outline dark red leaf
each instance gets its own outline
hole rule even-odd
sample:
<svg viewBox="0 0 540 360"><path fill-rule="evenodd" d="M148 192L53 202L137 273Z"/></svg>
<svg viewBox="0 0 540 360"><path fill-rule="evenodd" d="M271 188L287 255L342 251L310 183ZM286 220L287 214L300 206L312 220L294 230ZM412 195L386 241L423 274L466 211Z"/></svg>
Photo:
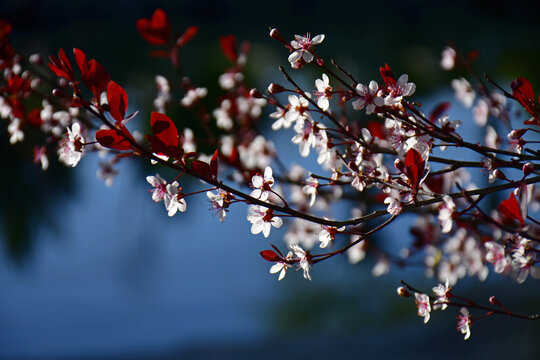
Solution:
<svg viewBox="0 0 540 360"><path fill-rule="evenodd" d="M82 75L82 80L86 87L93 93L95 98L98 99L103 91L105 91L110 80L110 76L102 65L94 59L91 59L88 63L88 72Z"/></svg>
<svg viewBox="0 0 540 360"><path fill-rule="evenodd" d="M192 26L187 29L186 30L183 35L179 38L178 39L176 43L177 46L180 47L184 45L192 39L199 31L199 30L197 26Z"/></svg>
<svg viewBox="0 0 540 360"><path fill-rule="evenodd" d="M58 57L52 56L54 55L49 56L49 67L57 76L62 77L70 81L74 81L75 80L72 66L63 49L59 49Z"/></svg>
<svg viewBox="0 0 540 360"><path fill-rule="evenodd" d="M127 94L123 88L114 81L109 81L107 88L107 95L109 107L109 113L117 122L121 122L125 117L125 113L127 109L128 105L128 98Z"/></svg>
<svg viewBox="0 0 540 360"><path fill-rule="evenodd" d="M175 125L172 121L167 115L160 113L156 112L152 112L151 117L151 126L153 135L158 138L162 143L168 147L178 147L179 142L177 129Z"/></svg>
<svg viewBox="0 0 540 360"><path fill-rule="evenodd" d="M179 146L179 142L177 128L170 118L164 114L153 112L151 116L151 126L153 135L147 135L147 139L150 141L151 147L153 152L159 155L165 155L172 158L179 159L182 155L182 150Z"/></svg>
<svg viewBox="0 0 540 360"><path fill-rule="evenodd" d="M231 62L236 63L238 56L237 45L235 36L231 34L224 36L220 36L219 39L220 45L222 50L225 55Z"/></svg>
<svg viewBox="0 0 540 360"><path fill-rule="evenodd" d="M522 215L520 206L513 192L511 192L509 198L501 202L498 207L498 211L502 214L508 218L516 220L522 225L524 225L524 220Z"/></svg>
<svg viewBox="0 0 540 360"><path fill-rule="evenodd" d="M391 69L388 64L387 65L386 63L384 67L380 67L380 73L387 87L393 85L391 86L395 85L396 81L393 73Z"/></svg>
<svg viewBox="0 0 540 360"><path fill-rule="evenodd" d="M405 169L406 167L405 175L409 178L411 187L415 192L419 189L420 182L424 176L425 166L425 162L418 151L412 148L408 150L405 159Z"/></svg>
<svg viewBox="0 0 540 360"><path fill-rule="evenodd" d="M151 19L141 19L137 20L136 25L138 31L141 36L145 40L149 43L153 45L164 45L168 44L171 34L171 25L167 16L165 12L161 9L156 9L153 14Z"/></svg>
<svg viewBox="0 0 540 360"><path fill-rule="evenodd" d="M431 114L429 119L431 123L433 123L446 111L451 107L451 103L449 102L442 102L435 107Z"/></svg>
<svg viewBox="0 0 540 360"><path fill-rule="evenodd" d="M12 30L12 26L9 22L4 20L0 20L0 38L8 37L7 36Z"/></svg>
<svg viewBox="0 0 540 360"><path fill-rule="evenodd" d="M113 149L120 150L127 150L131 149L130 143L120 131L116 129L106 129L102 130L98 130L96 133L96 139L102 146Z"/></svg>
<svg viewBox="0 0 540 360"><path fill-rule="evenodd" d="M38 127L42 125L42 120L40 116L41 110L40 108L36 108L36 109L31 110L27 115L26 117L29 123L33 125Z"/></svg>
<svg viewBox="0 0 540 360"><path fill-rule="evenodd" d="M204 179L205 178L207 179L211 177L211 172L210 165L202 161L198 160L194 160L191 164L191 168L194 173L200 177Z"/></svg>
<svg viewBox="0 0 540 360"><path fill-rule="evenodd" d="M535 118L535 122L540 121L538 110L535 103L534 98L534 92L533 88L531 84L527 79L523 78L517 78L512 81L511 86L513 93L514 98Z"/></svg>
<svg viewBox="0 0 540 360"><path fill-rule="evenodd" d="M373 137L376 137L383 140L387 138L386 137L384 133L385 129L384 125L378 122L374 121L371 121L367 123L367 128L370 132Z"/></svg>
<svg viewBox="0 0 540 360"><path fill-rule="evenodd" d="M280 256L277 255L274 251L270 250L264 250L260 252L260 255L267 261L273 262L277 262L282 260Z"/></svg>
<svg viewBox="0 0 540 360"><path fill-rule="evenodd" d="M85 53L81 50L77 48L74 48L73 51L76 61L81 72L81 74L87 74L88 72L88 64L87 59Z"/></svg>
<svg viewBox="0 0 540 360"><path fill-rule="evenodd" d="M432 192L437 194L441 194L443 191L444 177L442 176L431 176L431 175L426 178L425 183Z"/></svg>

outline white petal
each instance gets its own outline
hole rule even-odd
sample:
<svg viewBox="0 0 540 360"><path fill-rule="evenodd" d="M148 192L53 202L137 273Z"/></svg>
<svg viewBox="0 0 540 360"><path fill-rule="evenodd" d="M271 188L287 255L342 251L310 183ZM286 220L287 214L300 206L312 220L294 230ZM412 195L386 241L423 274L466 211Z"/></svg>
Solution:
<svg viewBox="0 0 540 360"><path fill-rule="evenodd" d="M324 40L325 36L324 34L320 34L316 36L312 39L311 44L315 45L320 43Z"/></svg>

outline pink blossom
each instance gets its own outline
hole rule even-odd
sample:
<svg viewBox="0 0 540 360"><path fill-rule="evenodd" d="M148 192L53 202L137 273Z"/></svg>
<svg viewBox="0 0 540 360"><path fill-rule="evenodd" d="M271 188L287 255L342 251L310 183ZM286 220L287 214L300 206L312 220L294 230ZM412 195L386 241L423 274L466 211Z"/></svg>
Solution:
<svg viewBox="0 0 540 360"><path fill-rule="evenodd" d="M295 50L289 55L288 60L291 64L292 67L296 67L301 58L306 64L312 61L314 57L310 50L311 50L314 45L320 44L324 40L325 36L324 34L317 35L312 40L309 32L305 36L295 35L295 39L290 42L290 46Z"/></svg>
<svg viewBox="0 0 540 360"><path fill-rule="evenodd" d="M329 84L329 79L326 74L322 74L322 79L316 79L315 83L317 90L315 94L317 101L317 105L324 111L328 110L329 104L329 100L332 96L332 88Z"/></svg>
<svg viewBox="0 0 540 360"><path fill-rule="evenodd" d="M428 295L419 293L415 293L415 301L418 311L418 316L420 316L424 317L424 323L428 322L430 318L431 307L430 303L430 299Z"/></svg>
<svg viewBox="0 0 540 360"><path fill-rule="evenodd" d="M376 107L384 105L384 99L377 95L378 91L378 83L372 80L367 87L361 83L357 84L356 89L357 100L353 101L352 105L355 110L360 110L366 107L366 114L368 115L373 113Z"/></svg>
<svg viewBox="0 0 540 360"><path fill-rule="evenodd" d="M270 166L266 166L264 173L264 177L258 174L252 177L252 186L254 190L251 192L250 196L265 201L268 199L269 194L272 190L271 189L274 183L272 168Z"/></svg>
<svg viewBox="0 0 540 360"><path fill-rule="evenodd" d="M282 219L278 217L273 215L273 210L259 205L252 205L249 210L249 213L247 217L247 220L252 223L251 230L252 234L258 234L262 232L265 238L268 237L272 226L276 228L280 228L283 223Z"/></svg>
<svg viewBox="0 0 540 360"><path fill-rule="evenodd" d="M461 307L460 312L457 317L457 330L459 331L463 334L465 334L464 339L465 341L469 338L471 334L470 327L472 323L472 320L466 307Z"/></svg>
<svg viewBox="0 0 540 360"><path fill-rule="evenodd" d="M504 272L507 267L510 263L510 260L508 256L506 256L505 249L502 245L492 241L490 241L483 244L487 251L485 258L488 262L494 265L494 270L496 273L500 273Z"/></svg>

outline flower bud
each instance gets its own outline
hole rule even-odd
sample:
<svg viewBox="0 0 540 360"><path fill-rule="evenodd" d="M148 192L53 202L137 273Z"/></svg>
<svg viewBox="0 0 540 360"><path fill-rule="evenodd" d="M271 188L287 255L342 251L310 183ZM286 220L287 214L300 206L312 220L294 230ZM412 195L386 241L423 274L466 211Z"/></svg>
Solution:
<svg viewBox="0 0 540 360"><path fill-rule="evenodd" d="M531 174L534 170L534 166L533 164L528 162L529 163L524 164L522 168L522 169L524 176L527 176Z"/></svg>
<svg viewBox="0 0 540 360"><path fill-rule="evenodd" d="M497 169L495 169L493 173L494 177L501 180L507 180L507 178L501 170Z"/></svg>
<svg viewBox="0 0 540 360"><path fill-rule="evenodd" d="M65 95L61 89L55 88L54 90L53 88L52 94L57 97L65 97Z"/></svg>
<svg viewBox="0 0 540 360"><path fill-rule="evenodd" d="M41 55L37 53L36 53L29 56L29 62L36 65L41 65L43 63Z"/></svg>
<svg viewBox="0 0 540 360"><path fill-rule="evenodd" d="M495 296L491 296L489 299L489 302L494 305L498 305L498 306L502 305L499 301Z"/></svg>
<svg viewBox="0 0 540 360"><path fill-rule="evenodd" d="M282 42L286 42L285 41L280 33L277 29L278 28L272 28L270 31L269 35L274 39Z"/></svg>
<svg viewBox="0 0 540 360"><path fill-rule="evenodd" d="M257 99L263 98L263 96L256 88L252 88L249 93L252 98L259 98Z"/></svg>
<svg viewBox="0 0 540 360"><path fill-rule="evenodd" d="M507 136L509 140L518 139L522 137L522 136L529 130L525 128L523 129L513 129Z"/></svg>
<svg viewBox="0 0 540 360"><path fill-rule="evenodd" d="M272 94L276 94L285 91L285 88L280 85L275 83L271 83L268 87L268 92Z"/></svg>
<svg viewBox="0 0 540 360"><path fill-rule="evenodd" d="M402 297L410 297L412 296L408 290L404 287L402 286L397 288L397 294Z"/></svg>

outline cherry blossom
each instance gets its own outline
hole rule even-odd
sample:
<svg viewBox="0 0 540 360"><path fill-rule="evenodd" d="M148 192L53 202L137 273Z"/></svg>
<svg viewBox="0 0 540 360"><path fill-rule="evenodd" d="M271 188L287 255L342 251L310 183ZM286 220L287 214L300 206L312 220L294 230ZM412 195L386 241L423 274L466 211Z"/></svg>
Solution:
<svg viewBox="0 0 540 360"><path fill-rule="evenodd" d="M384 98L377 95L378 91L378 83L372 80L367 87L361 83L357 84L356 89L358 99L352 102L352 105L355 110L362 110L365 106L367 115L372 114L375 110L376 107L384 105Z"/></svg>
<svg viewBox="0 0 540 360"><path fill-rule="evenodd" d="M433 309L435 310L439 309L444 310L447 308L448 296L448 294L451 288L449 286L449 280L447 279L444 285L442 284L438 284L437 286L433 287L433 291L435 295L437 298L433 303Z"/></svg>
<svg viewBox="0 0 540 360"><path fill-rule="evenodd" d="M448 71L454 68L456 59L456 50L451 47L447 47L442 51L442 55L440 63L441 68L447 71Z"/></svg>
<svg viewBox="0 0 540 360"><path fill-rule="evenodd" d="M320 44L324 40L325 36L324 34L317 35L312 40L309 32L305 36L295 35L295 39L290 42L290 45L294 51L289 55L288 60L293 68L298 66L298 61L303 60L306 64L312 61L314 57L310 50L311 50L314 45Z"/></svg>
<svg viewBox="0 0 540 360"><path fill-rule="evenodd" d="M148 183L154 187L154 189L153 190L149 190L149 192L152 192L152 199L155 203L156 202L162 201L164 197L167 192L167 181L162 178L159 174L154 175L156 176L147 176L146 179Z"/></svg>
<svg viewBox="0 0 540 360"><path fill-rule="evenodd" d="M431 308L430 299L428 295L415 292L415 301L418 311L418 316L420 316L424 317L424 323L427 323L429 321L430 317Z"/></svg>
<svg viewBox="0 0 540 360"><path fill-rule="evenodd" d="M48 169L49 165L49 160L47 154L46 147L44 146L40 146L42 147L35 146L34 149L34 163L40 163L41 165L42 170L45 171Z"/></svg>
<svg viewBox="0 0 540 360"><path fill-rule="evenodd" d="M179 190L178 184L175 180L173 183L166 186L167 193L165 194L163 198L165 206L168 212L168 216L173 217L177 211L184 212L186 211L186 204L185 200Z"/></svg>
<svg viewBox="0 0 540 360"><path fill-rule="evenodd" d="M207 95L208 91L206 88L202 87L198 87L198 88L189 89L186 94L181 100L180 102L182 106L187 107L191 107L198 101L203 98Z"/></svg>
<svg viewBox="0 0 540 360"><path fill-rule="evenodd" d="M250 196L265 201L268 199L269 194L272 190L271 189L274 183L272 168L267 165L264 171L264 176L257 174L252 177L251 183L254 190L251 192Z"/></svg>
<svg viewBox="0 0 540 360"><path fill-rule="evenodd" d="M335 228L337 227L325 226L323 224L323 229L320 231L319 236L319 241L321 242L320 247L322 248L326 248L330 242L334 240L335 239L335 235L340 232L345 230L345 227Z"/></svg>
<svg viewBox="0 0 540 360"><path fill-rule="evenodd" d="M325 112L329 107L329 100L332 96L332 88L329 84L329 79L326 74L322 74L322 79L316 79L315 83L317 90L315 95L317 99L317 105Z"/></svg>
<svg viewBox="0 0 540 360"><path fill-rule="evenodd" d="M458 78L460 79L455 79L451 81L451 85L455 93L456 98L467 108L469 108L472 106L476 96L476 94L471 84L467 80L463 78Z"/></svg>
<svg viewBox="0 0 540 360"><path fill-rule="evenodd" d="M403 97L405 97L413 95L416 89L416 85L412 82L408 82L408 74L402 74L395 83L389 84L388 89L388 95L384 99L384 104L388 106L392 106L401 103Z"/></svg>
<svg viewBox="0 0 540 360"><path fill-rule="evenodd" d="M217 211L219 217L219 221L223 223L229 210L228 208L233 197L230 193L219 188L217 194L210 191L209 190L206 194L209 200L211 209Z"/></svg>
<svg viewBox="0 0 540 360"><path fill-rule="evenodd" d="M441 225L442 233L448 233L451 231L453 222L453 217L456 210L456 207L451 197L447 195L443 196L444 204L439 211L438 219Z"/></svg>
<svg viewBox="0 0 540 360"><path fill-rule="evenodd" d="M83 153L83 138L81 134L81 127L79 123L74 123L71 128L67 128L67 133L62 140L61 146L58 150L59 159L63 162L68 166L75 167L78 163L82 157Z"/></svg>
<svg viewBox="0 0 540 360"><path fill-rule="evenodd" d="M10 138L9 140L10 144L15 144L18 142L22 142L24 139L24 134L22 130L21 129L21 120L18 118L13 118L10 122L8 126L8 133L10 134Z"/></svg>
<svg viewBox="0 0 540 360"><path fill-rule="evenodd" d="M272 226L276 228L280 228L283 223L282 219L278 217L273 215L273 210L259 205L251 205L249 209L249 213L247 217L247 220L252 223L251 230L251 234L256 234L263 233L264 237L268 237Z"/></svg>
<svg viewBox="0 0 540 360"><path fill-rule="evenodd" d="M502 273L507 267L510 263L510 257L506 256L505 249L502 245L492 241L490 241L483 244L487 251L485 258L488 262L492 263L494 267L494 271L497 273Z"/></svg>
<svg viewBox="0 0 540 360"><path fill-rule="evenodd" d="M279 261L270 268L270 274L274 274L279 272L278 281L281 281L285 276L286 275L287 269L291 267L291 265L285 262L281 261ZM293 257L293 252L289 251L286 257L286 260L291 261Z"/></svg>
<svg viewBox="0 0 540 360"><path fill-rule="evenodd" d="M300 245L296 244L292 244L291 247L292 250L297 259L299 259L299 269L300 267L303 271L303 277L309 280L312 280L310 272L310 268L311 268L309 257L309 253L302 249Z"/></svg>
<svg viewBox="0 0 540 360"><path fill-rule="evenodd" d="M171 217L175 215L177 211L184 212L186 211L186 203L180 190L177 180L170 184L158 174L154 176L147 176L146 179L154 188L148 192L152 192L152 201L157 202L164 201L164 204L169 216Z"/></svg>
<svg viewBox="0 0 540 360"><path fill-rule="evenodd" d="M457 330L464 334L464 340L466 340L470 337L471 333L470 328L472 321L471 317L470 317L468 309L464 307L460 308L460 312L457 317L458 322L457 323Z"/></svg>

